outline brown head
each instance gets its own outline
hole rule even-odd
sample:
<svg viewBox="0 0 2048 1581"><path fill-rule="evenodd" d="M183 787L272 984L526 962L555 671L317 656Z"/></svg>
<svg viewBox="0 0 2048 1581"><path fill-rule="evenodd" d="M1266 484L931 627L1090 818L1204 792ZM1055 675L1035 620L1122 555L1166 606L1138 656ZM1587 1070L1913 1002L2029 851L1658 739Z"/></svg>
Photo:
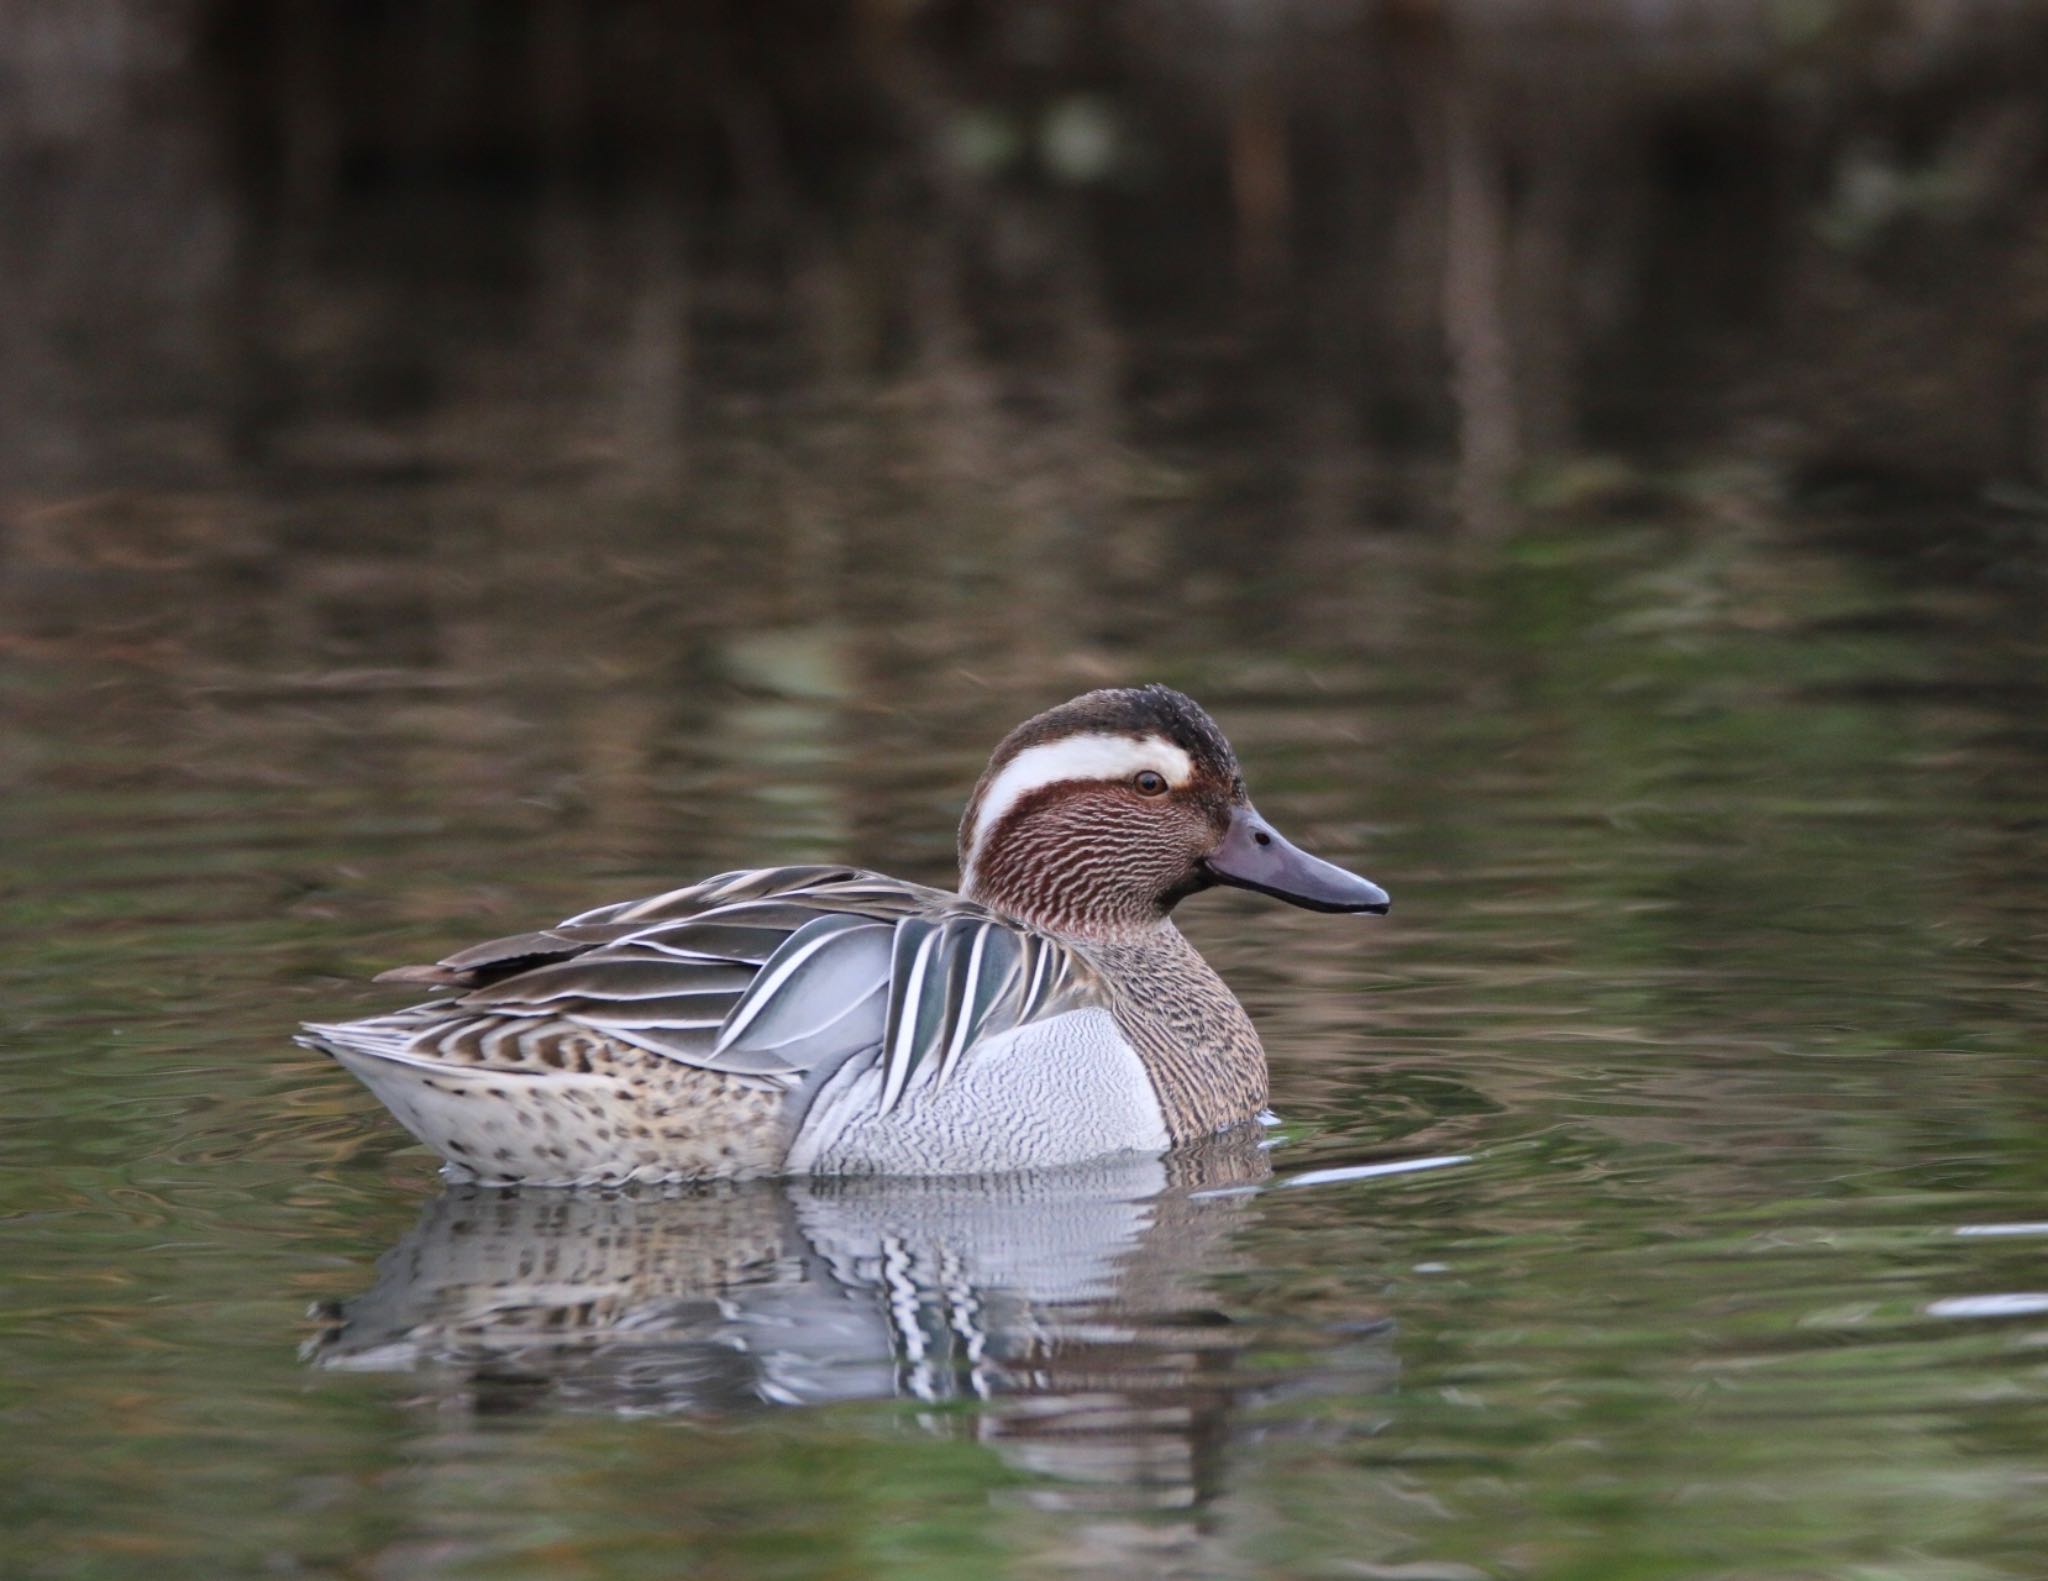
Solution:
<svg viewBox="0 0 2048 1581"><path fill-rule="evenodd" d="M1024 722L1000 744L970 798L959 836L963 893L994 909L1072 936L1103 936L1155 927L1183 897L1218 883L1254 889L1314 910L1386 912L1390 902L1378 885L1298 850L1272 830L1251 805L1233 749L1207 714L1189 698L1162 685L1093 691Z"/></svg>

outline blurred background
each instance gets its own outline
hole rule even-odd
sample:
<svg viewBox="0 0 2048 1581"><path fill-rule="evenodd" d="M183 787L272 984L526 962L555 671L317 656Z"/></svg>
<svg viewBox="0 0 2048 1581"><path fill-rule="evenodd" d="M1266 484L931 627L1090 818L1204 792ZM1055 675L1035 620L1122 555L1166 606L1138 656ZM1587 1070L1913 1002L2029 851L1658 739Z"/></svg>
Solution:
<svg viewBox="0 0 2048 1581"><path fill-rule="evenodd" d="M761 586L797 583L827 531L841 560L885 560L860 504L916 479L918 515L943 540L1022 535L1078 587L1186 571L1171 551L1192 538L1286 560L1296 545L1395 535L1499 536L1559 491L1636 503L1669 468L1732 468L1800 507L1858 492L1898 517L1947 510L1909 538L2018 543L2043 464L2043 70L2048 23L2030 7L1969 1L1611 4L710 4L441 0L409 6L294 0L20 0L0 22L6 464L20 514L92 491L366 488L586 493L682 527L745 516ZM1132 519L1160 523L1140 548L1104 542Z"/></svg>
<svg viewBox="0 0 2048 1581"><path fill-rule="evenodd" d="M21 0L0 21L0 441L9 597L33 644L85 623L197 664L267 640L273 664L515 661L558 639L589 661L591 626L653 628L582 607L537 633L513 609L561 599L591 556L652 552L646 594L681 620L773 625L860 613L889 596L913 619L987 597L1007 610L1000 649L1030 663L1160 634L1253 581L1314 583L1289 626L1338 601L1367 642L1409 617L1412 600L1373 594L1376 558L1498 553L1533 519L1679 520L1725 542L1762 523L1926 579L2002 588L2031 617L2039 597L2048 383L2044 104L2048 17L1988 2L1154 5L462 3Z"/></svg>
<svg viewBox="0 0 2048 1581"><path fill-rule="evenodd" d="M0 8L0 818L0 1082L11 1447L0 1451L0 1568L25 1576L866 1574L1109 1574L2034 1581L2043 1551L2042 1195L2048 1172L2048 8L2009 0L930 0L10 0ZM383 1250L467 1232L420 1151L342 1074L286 1042L295 1022L389 1005L370 972L728 866L849 860L944 884L963 792L1011 723L1086 686L1157 679L1208 703L1280 827L1392 889L1394 916L1364 930L1230 896L1191 902L1185 923L1265 1029L1287 1166L1470 1156L1395 1184L1245 1201L1228 1231L1098 1247L1104 1265L1170 1264L1068 1350L1040 1334L1008 1382L935 1411L818 1361L833 1409L735 1418L687 1386L650 1396L485 1346L395 1375L302 1368L306 1305L358 1296ZM728 1273L765 1256L693 1221ZM513 1222L508 1266L561 1227Z"/></svg>
<svg viewBox="0 0 2048 1581"><path fill-rule="evenodd" d="M155 766L219 775L220 691L375 680L338 750L423 718L427 749L486 798L553 777L591 796L645 800L650 771L761 673L883 713L916 704L922 740L956 709L962 747L1081 684L1154 672L1225 687L1269 662L1284 693L1318 660L1394 685L1410 646L1473 616L1474 574L1567 559L1589 587L1660 567L1667 580L1635 628L1865 619L1895 595L1985 643L2035 632L2043 605L2048 483L2048 15L1974 0L1614 4L770 4L21 0L0 21L0 569L16 703L68 737L55 757L16 737L6 771L65 777L85 733L121 752L121 711ZM1571 624L1511 586L1494 616ZM269 740L319 724L287 708L255 722ZM103 663L82 716L73 685Z"/></svg>

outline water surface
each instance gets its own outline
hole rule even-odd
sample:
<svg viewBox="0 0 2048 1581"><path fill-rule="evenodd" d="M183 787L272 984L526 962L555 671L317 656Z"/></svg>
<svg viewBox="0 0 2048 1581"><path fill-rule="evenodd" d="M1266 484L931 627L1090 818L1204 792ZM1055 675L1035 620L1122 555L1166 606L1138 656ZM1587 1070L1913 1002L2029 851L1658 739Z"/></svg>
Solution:
<svg viewBox="0 0 2048 1581"><path fill-rule="evenodd" d="M1683 523L1550 525L1483 570L1419 550L1313 587L1280 576L1210 612L1039 664L994 665L996 592L906 578L919 617L863 620L794 597L780 622L738 621L626 519L598 520L590 563L537 589L508 553L433 581L415 559L354 540L298 554L293 580L413 577L429 616L365 628L358 663L289 664L302 621L233 633L207 550L142 575L107 558L48 572L85 579L101 617L11 666L7 1092L8 1569L20 1575L659 1575L1156 1569L1194 1574L2031 1576L2043 1547L2048 1311L2040 845L2048 804L2038 633L1998 627L1998 603L1909 585L1786 529L1735 554L1685 544ZM1105 676L1170 678L1200 692L1237 741L1263 808L1302 840L1383 877L1399 899L1389 920L1316 917L1236 895L1199 896L1185 918L1264 1028L1282 1125L1248 1156L1015 1187L756 1186L625 1202L451 1192L363 1091L287 1041L294 1021L386 1004L372 969L740 861L850 859L942 881L956 804L988 744L1022 710ZM494 600L555 603L559 621L471 620ZM586 625L577 612L639 599L676 617ZM431 533L433 497L399 494L381 512ZM1456 1158L1442 1169L1349 1176L1351 1165Z"/></svg>

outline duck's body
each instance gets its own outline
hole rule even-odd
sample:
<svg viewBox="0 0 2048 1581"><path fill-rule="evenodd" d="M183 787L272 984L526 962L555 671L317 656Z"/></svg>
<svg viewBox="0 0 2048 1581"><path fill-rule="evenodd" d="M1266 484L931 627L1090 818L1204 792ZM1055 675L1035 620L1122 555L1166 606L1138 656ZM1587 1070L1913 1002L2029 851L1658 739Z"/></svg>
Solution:
<svg viewBox="0 0 2048 1581"><path fill-rule="evenodd" d="M790 867L725 874L673 893L584 914L547 931L492 943L402 976L465 989L459 996L367 1021L308 1027L308 1035L367 1083L413 1133L457 1166L485 1180L561 1183L773 1172L948 1174L1065 1164L1124 1150L1154 1151L1255 1115L1265 1100L1265 1060L1248 1018L1170 922L1139 944L1087 946L1005 920L963 897L851 869ZM1165 1079L1176 1059L1197 1062L1212 1074L1194 1086ZM1191 1027L1185 1006L1208 1008Z"/></svg>
<svg viewBox="0 0 2048 1581"><path fill-rule="evenodd" d="M462 990L454 997L359 1022L307 1026L304 1041L337 1057L457 1171L487 1182L565 1185L774 1173L976 1173L1067 1164L1122 1151L1152 1152L1256 1117L1266 1101L1266 1061L1250 1018L1167 916L1179 896L1214 882L1240 883L1323 909L1385 910L1384 893L1279 841L1252 813L1226 742L1193 703L1162 688L1090 694L1013 731L978 786L961 833L966 893L949 893L850 868L788 867L734 872L386 976Z"/></svg>

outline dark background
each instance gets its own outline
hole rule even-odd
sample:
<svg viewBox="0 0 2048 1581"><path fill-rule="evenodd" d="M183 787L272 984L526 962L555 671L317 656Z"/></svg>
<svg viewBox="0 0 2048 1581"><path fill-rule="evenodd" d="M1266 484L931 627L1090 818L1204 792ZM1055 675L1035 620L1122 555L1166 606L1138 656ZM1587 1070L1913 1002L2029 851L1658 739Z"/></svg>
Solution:
<svg viewBox="0 0 2048 1581"><path fill-rule="evenodd" d="M306 478L346 466L435 475L544 465L673 486L700 447L745 429L764 446L878 391L896 397L970 478L1033 476L1078 509L1106 444L1173 451L1221 436L1262 458L1234 483L1269 534L1319 520L1366 532L1508 527L1527 471L1587 455L1755 465L1795 490L1856 489L1954 507L1945 530L1989 527L1987 490L2023 496L2043 481L2047 21L2031 7L1967 3L1722 5L665 4L559 0L96 4L12 5L0 27L0 344L7 474L32 490L212 480L239 466Z"/></svg>

